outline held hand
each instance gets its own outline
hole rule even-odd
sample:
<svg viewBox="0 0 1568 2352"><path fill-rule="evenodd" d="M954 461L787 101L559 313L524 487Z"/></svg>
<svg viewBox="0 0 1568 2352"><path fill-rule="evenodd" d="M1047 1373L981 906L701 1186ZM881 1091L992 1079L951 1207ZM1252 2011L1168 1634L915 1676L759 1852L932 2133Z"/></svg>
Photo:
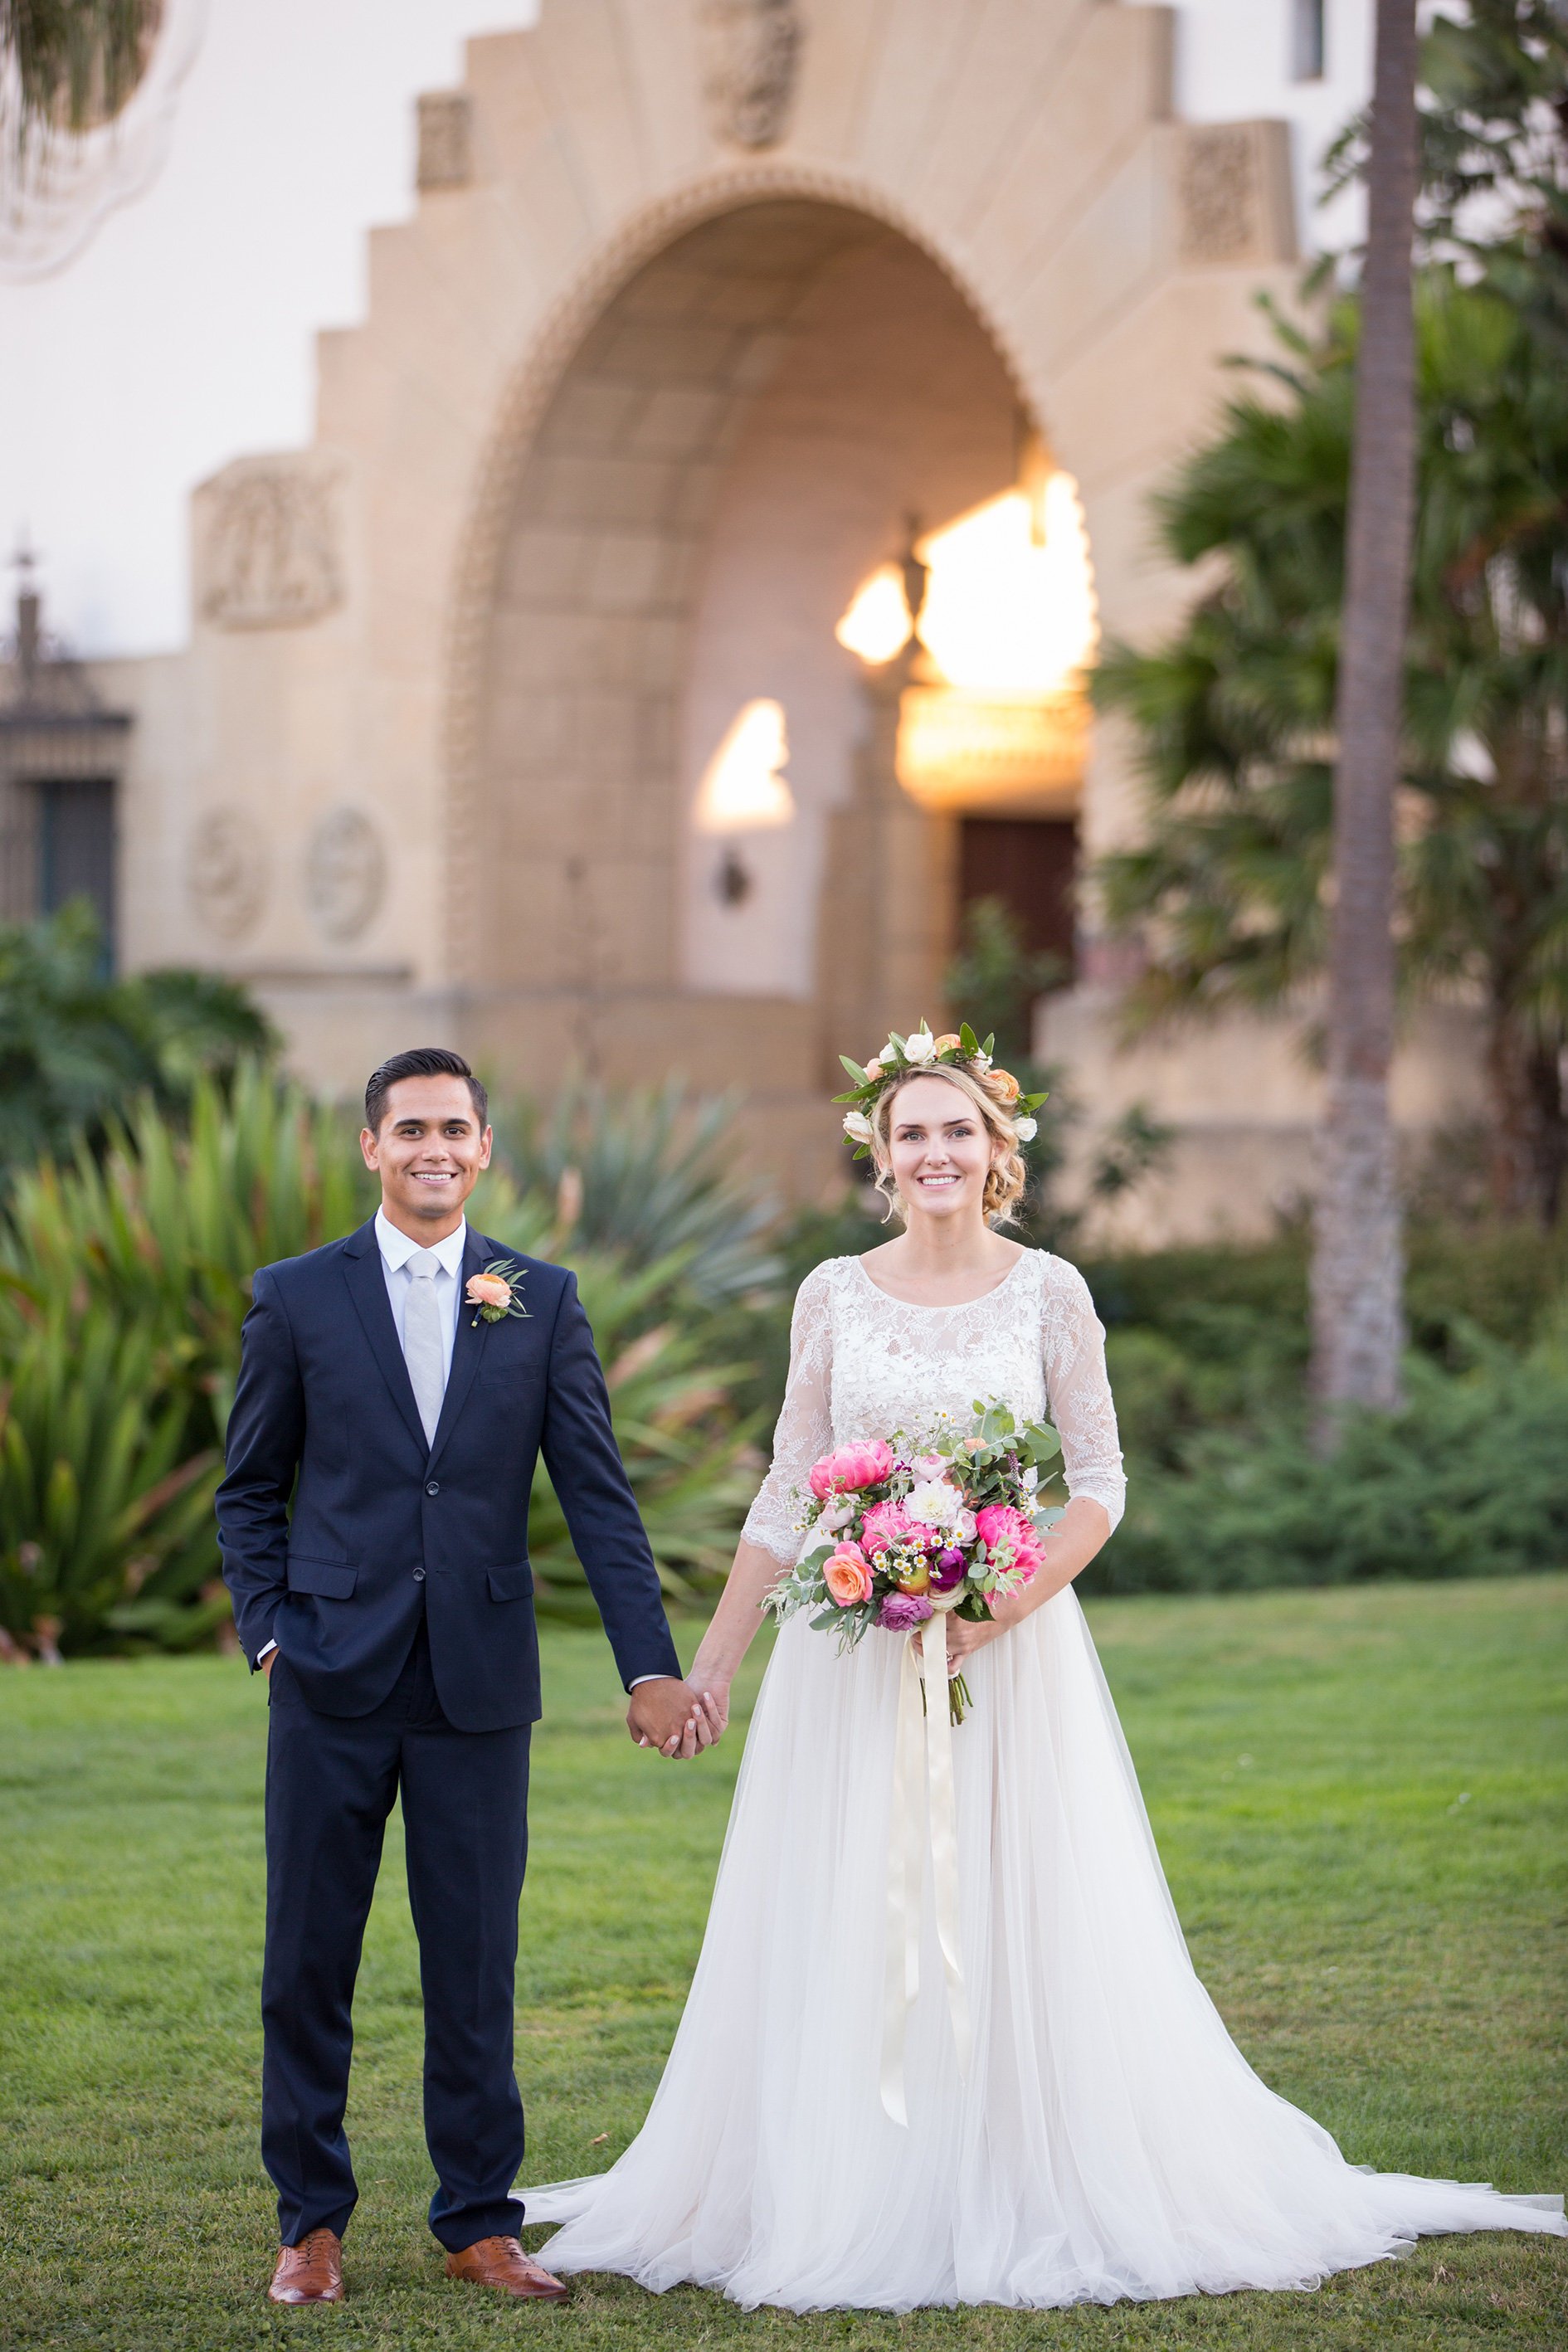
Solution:
<svg viewBox="0 0 1568 2352"><path fill-rule="evenodd" d="M641 1683L631 1694L626 1718L629 1736L640 1746L656 1747L665 1757L689 1759L714 1743L722 1726L714 1727L700 1699L684 1681L672 1677L661 1677Z"/></svg>

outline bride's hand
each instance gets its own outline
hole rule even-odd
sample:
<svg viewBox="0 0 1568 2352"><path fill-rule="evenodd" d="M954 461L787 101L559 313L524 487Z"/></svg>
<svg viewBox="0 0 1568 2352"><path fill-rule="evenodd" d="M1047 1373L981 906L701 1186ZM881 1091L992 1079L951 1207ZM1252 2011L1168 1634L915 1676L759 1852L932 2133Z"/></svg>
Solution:
<svg viewBox="0 0 1568 2352"><path fill-rule="evenodd" d="M985 1620L975 1621L949 1612L946 1620L947 1664L950 1678L961 1673L968 1658L1008 1630L1022 1613L1014 1600L1003 1599Z"/></svg>
<svg viewBox="0 0 1568 2352"><path fill-rule="evenodd" d="M695 1710L700 1717L698 1727L702 1747L716 1743L727 1728L729 1721L729 1683L711 1677L701 1679L693 1675L687 1677L687 1685L691 1694Z"/></svg>

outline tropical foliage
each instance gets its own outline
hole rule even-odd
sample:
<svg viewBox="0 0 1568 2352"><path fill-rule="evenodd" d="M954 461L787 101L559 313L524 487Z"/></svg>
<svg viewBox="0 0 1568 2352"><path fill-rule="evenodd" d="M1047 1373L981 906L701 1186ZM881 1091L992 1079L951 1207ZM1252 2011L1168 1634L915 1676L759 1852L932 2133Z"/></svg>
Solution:
<svg viewBox="0 0 1568 2352"><path fill-rule="evenodd" d="M1397 946L1405 997L1459 993L1483 1009L1493 1110L1492 1194L1499 1209L1552 1219L1561 1203L1568 1139L1562 1055L1568 1042L1568 575L1562 560L1568 483L1568 25L1533 0L1487 0L1466 26L1439 18L1423 52L1425 268L1417 287L1417 521L1406 673ZM1349 457L1360 318L1354 299L1339 299L1306 331L1279 321L1279 360L1226 409L1219 433L1191 459L1158 509L1164 545L1177 562L1219 571L1173 637L1150 649L1112 646L1095 683L1100 704L1131 716L1142 737L1151 819L1146 845L1098 869L1111 920L1143 939L1149 966L1128 1003L1131 1021L1146 1025L1224 1009L1291 1007L1312 1020L1323 963Z"/></svg>
<svg viewBox="0 0 1568 2352"><path fill-rule="evenodd" d="M527 1099L498 1108L495 1118L500 1164L527 1193L555 1200L559 1232L577 1247L623 1252L634 1262L683 1253L688 1287L706 1304L735 1298L775 1282L781 1268L767 1233L778 1212L765 1190L737 1176L731 1150L734 1102L723 1097L692 1098L680 1079L620 1091L584 1078L564 1086L548 1110Z"/></svg>
<svg viewBox="0 0 1568 2352"><path fill-rule="evenodd" d="M242 1057L266 1057L277 1043L268 1023L242 988L214 974L167 968L117 980L106 975L102 939L95 917L84 901L76 901L50 919L30 926L0 926L0 1088L7 1113L0 1129L0 1174L49 1153L68 1153L80 1135L100 1140L118 1108L143 1090L167 1110L182 1108L203 1075L230 1076Z"/></svg>
<svg viewBox="0 0 1568 2352"><path fill-rule="evenodd" d="M162 0L0 0L0 68L14 70L20 104L22 136L31 128L81 130L118 113L139 80L163 11Z"/></svg>
<svg viewBox="0 0 1568 2352"><path fill-rule="evenodd" d="M1561 560L1568 473L1568 369L1501 294L1437 270L1426 276L1418 304L1419 514L1408 660L1399 954L1406 997L1470 991L1485 1007L1497 1142L1492 1185L1499 1208L1556 1214L1568 1139L1560 1064L1568 1034L1568 584ZM1284 325L1273 390L1233 401L1220 436L1194 458L1161 509L1166 547L1185 564L1224 555L1226 573L1163 647L1110 650L1096 681L1101 703L1130 714L1141 730L1152 820L1146 844L1102 861L1100 877L1111 920L1142 934L1150 959L1128 1002L1131 1020L1144 1025L1221 1009L1293 1005L1310 1019L1323 957L1338 626L1357 318L1343 302L1313 337Z"/></svg>
<svg viewBox="0 0 1568 2352"><path fill-rule="evenodd" d="M239 1066L227 1086L198 1077L184 1126L148 1097L62 1164L47 1160L16 1177L0 1238L0 1621L6 1643L41 1656L135 1641L185 1647L227 1627L210 1510L254 1267L308 1250L353 1228L374 1203L344 1119L254 1063ZM726 1562L756 1474L743 1463L750 1425L733 1399L742 1370L715 1344L710 1309L691 1287L696 1243L642 1262L609 1248L585 1248L561 1228L555 1203L493 1173L473 1202L474 1222L509 1248L564 1257L572 1263L608 1370L618 1439L671 1597L685 1599ZM593 1613L556 1500L541 1471L531 1536L543 1608L561 1615Z"/></svg>

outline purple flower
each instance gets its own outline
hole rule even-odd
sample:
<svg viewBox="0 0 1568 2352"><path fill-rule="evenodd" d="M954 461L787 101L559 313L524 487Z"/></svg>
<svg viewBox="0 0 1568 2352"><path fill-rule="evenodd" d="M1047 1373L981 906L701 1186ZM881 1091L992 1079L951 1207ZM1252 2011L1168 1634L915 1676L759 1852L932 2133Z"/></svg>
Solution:
<svg viewBox="0 0 1568 2352"><path fill-rule="evenodd" d="M882 1629L896 1633L910 1633L933 1614L931 1603L922 1596L895 1593L886 1597L882 1602L877 1622Z"/></svg>
<svg viewBox="0 0 1568 2352"><path fill-rule="evenodd" d="M942 1592L952 1591L963 1581L966 1571L966 1562L963 1551L956 1547L950 1546L942 1550L931 1576L931 1589Z"/></svg>

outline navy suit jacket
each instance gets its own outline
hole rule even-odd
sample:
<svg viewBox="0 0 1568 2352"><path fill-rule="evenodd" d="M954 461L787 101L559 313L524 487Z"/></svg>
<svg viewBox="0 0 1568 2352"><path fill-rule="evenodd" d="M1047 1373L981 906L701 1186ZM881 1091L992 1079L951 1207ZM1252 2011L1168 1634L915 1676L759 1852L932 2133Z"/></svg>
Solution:
<svg viewBox="0 0 1568 2352"><path fill-rule="evenodd" d="M607 1391L573 1274L547 1262L521 1258L522 1318L487 1322L461 1305L447 1387L433 1444L426 1444L395 1328L373 1220L345 1240L259 1270L255 1276L216 1506L225 1578L233 1596L239 1641L252 1665L273 1639L312 1708L342 1717L367 1714L390 1695L425 1611L436 1686L447 1718L460 1730L484 1732L535 1720L541 1712L538 1652L526 1538L535 1459L542 1451L624 1679L680 1672L664 1612L656 1566L613 1433ZM505 1252L469 1228L461 1280Z"/></svg>

